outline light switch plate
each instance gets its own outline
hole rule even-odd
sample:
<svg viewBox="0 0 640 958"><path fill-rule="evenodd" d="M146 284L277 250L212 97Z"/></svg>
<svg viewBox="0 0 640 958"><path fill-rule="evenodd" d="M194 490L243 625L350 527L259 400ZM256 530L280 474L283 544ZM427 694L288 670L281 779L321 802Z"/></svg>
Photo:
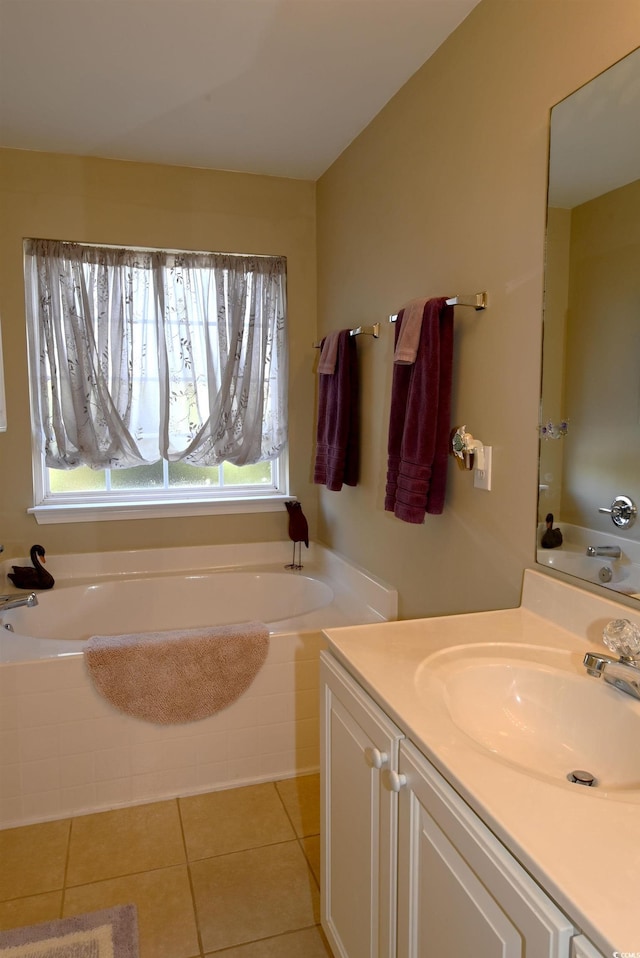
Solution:
<svg viewBox="0 0 640 958"><path fill-rule="evenodd" d="M484 446L484 469L474 469L474 487L482 490L491 491L492 454L492 446Z"/></svg>

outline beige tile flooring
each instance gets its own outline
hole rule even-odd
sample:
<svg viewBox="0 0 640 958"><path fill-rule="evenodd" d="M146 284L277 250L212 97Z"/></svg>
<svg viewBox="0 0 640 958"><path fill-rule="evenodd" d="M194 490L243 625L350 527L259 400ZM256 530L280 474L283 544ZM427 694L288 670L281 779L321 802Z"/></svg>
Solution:
<svg viewBox="0 0 640 958"><path fill-rule="evenodd" d="M319 927L319 776L308 776L121 809L13 829L0 832L0 928L7 929L131 902L137 904L140 935L140 958L197 958L216 954L228 958L331 958L330 950Z"/></svg>

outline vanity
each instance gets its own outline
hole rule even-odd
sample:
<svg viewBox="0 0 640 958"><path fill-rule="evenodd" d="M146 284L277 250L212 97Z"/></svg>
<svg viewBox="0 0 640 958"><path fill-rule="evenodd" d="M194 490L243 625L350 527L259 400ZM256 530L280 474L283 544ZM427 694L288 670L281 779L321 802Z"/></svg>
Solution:
<svg viewBox="0 0 640 958"><path fill-rule="evenodd" d="M602 630L610 620L625 617L640 626L640 612L537 571L526 569L520 608L327 630L321 665L322 729L322 924L336 958L593 958L640 953L640 701L587 673L582 663L586 651L603 653ZM584 771L594 778L591 785L581 783Z"/></svg>

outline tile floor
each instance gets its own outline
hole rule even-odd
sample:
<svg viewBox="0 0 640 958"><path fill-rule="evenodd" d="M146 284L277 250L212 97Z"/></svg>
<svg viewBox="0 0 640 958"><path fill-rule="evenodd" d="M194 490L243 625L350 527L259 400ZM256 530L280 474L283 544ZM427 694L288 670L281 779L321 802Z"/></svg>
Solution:
<svg viewBox="0 0 640 958"><path fill-rule="evenodd" d="M306 776L0 831L0 928L7 929L131 902L137 905L140 936L140 958L194 958L215 955L227 958L332 958L319 924L319 775Z"/></svg>

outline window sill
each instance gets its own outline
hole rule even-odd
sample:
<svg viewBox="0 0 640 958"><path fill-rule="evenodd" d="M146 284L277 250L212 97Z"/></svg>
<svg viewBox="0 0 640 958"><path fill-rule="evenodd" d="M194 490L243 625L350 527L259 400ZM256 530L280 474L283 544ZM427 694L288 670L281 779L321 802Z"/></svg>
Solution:
<svg viewBox="0 0 640 958"><path fill-rule="evenodd" d="M281 511L284 502L296 497L279 494L263 498L251 497L238 497L221 500L171 500L147 502L133 501L41 504L27 509L28 513L34 515L38 524L49 524L156 518L169 518L208 515L241 514Z"/></svg>

